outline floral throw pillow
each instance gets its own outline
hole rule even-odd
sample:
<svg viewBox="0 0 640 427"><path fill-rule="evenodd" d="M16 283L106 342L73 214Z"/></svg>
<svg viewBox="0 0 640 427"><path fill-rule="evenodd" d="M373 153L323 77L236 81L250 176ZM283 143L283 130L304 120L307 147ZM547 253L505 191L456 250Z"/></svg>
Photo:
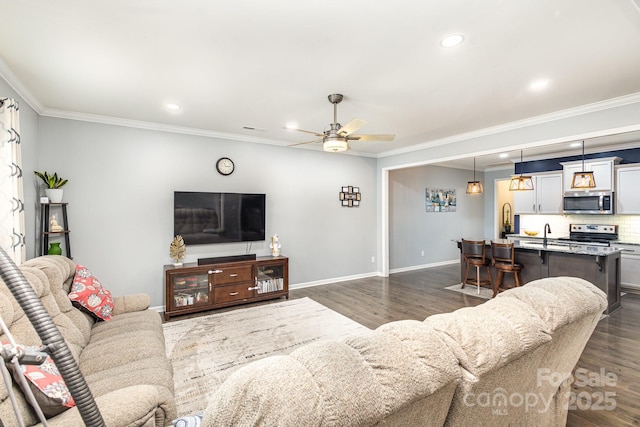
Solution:
<svg viewBox="0 0 640 427"><path fill-rule="evenodd" d="M52 417L76 405L65 382L59 372L57 367L51 357L47 356L44 363L40 365L19 365L20 372L16 372L15 365L11 363L8 365L17 384L22 388L22 382L15 376L22 375L26 378L29 388L33 394L39 407L47 418ZM26 350L33 350L37 351L39 347L29 346L20 346ZM2 345L8 345L3 342Z"/></svg>
<svg viewBox="0 0 640 427"><path fill-rule="evenodd" d="M111 320L114 304L110 291L104 288L98 279L85 267L77 264L74 279L69 294L69 298L82 309L95 317L99 320Z"/></svg>

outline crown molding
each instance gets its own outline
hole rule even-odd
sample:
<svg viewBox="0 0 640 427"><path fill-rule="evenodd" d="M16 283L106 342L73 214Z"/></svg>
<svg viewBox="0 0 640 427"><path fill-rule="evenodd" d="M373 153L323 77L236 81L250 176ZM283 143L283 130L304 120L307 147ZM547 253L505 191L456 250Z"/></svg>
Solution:
<svg viewBox="0 0 640 427"><path fill-rule="evenodd" d="M13 72L5 61L0 56L0 75L18 95L22 97L35 112L41 115L44 107L22 83Z"/></svg>
<svg viewBox="0 0 640 427"><path fill-rule="evenodd" d="M628 105L640 102L640 92L639 92L575 107L525 119L456 135L449 137L434 140L394 150L386 151L378 154L378 158L388 157L417 151L429 148L450 144L518 129L550 122L563 119L575 117L591 113Z"/></svg>

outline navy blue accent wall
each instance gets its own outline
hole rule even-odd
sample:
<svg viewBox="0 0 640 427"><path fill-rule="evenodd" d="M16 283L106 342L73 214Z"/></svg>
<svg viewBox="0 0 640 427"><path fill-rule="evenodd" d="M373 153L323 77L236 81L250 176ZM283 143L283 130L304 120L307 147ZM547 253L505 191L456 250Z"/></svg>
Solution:
<svg viewBox="0 0 640 427"><path fill-rule="evenodd" d="M582 155L580 155L557 158L516 163L514 169L514 174L526 173L527 174L551 171L560 171L563 169L560 163L579 160L582 160ZM597 153L585 154L585 160L598 158L617 157L623 158L619 164L625 164L640 163L640 148L633 148L629 149ZM522 165L524 168L522 172L521 171Z"/></svg>

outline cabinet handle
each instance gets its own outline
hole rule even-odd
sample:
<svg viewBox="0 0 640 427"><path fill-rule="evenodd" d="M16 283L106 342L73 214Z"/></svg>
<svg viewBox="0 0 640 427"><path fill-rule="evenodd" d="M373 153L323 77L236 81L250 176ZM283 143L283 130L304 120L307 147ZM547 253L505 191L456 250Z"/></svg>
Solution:
<svg viewBox="0 0 640 427"><path fill-rule="evenodd" d="M539 212L542 211L541 204L538 205L538 210Z"/></svg>
<svg viewBox="0 0 640 427"><path fill-rule="evenodd" d="M228 275L231 277L236 277L239 275L235 273L233 274Z"/></svg>
<svg viewBox="0 0 640 427"><path fill-rule="evenodd" d="M216 274L221 273L224 271L222 270L217 269L215 270L209 270L208 273L211 274Z"/></svg>
<svg viewBox="0 0 640 427"><path fill-rule="evenodd" d="M536 212L536 207L534 203L532 206L532 211L535 212Z"/></svg>
<svg viewBox="0 0 640 427"><path fill-rule="evenodd" d="M235 296L239 294L239 292L232 292L228 295L233 296Z"/></svg>
<svg viewBox="0 0 640 427"><path fill-rule="evenodd" d="M256 287L249 287L248 290L258 290L261 288L258 286L254 286Z"/></svg>

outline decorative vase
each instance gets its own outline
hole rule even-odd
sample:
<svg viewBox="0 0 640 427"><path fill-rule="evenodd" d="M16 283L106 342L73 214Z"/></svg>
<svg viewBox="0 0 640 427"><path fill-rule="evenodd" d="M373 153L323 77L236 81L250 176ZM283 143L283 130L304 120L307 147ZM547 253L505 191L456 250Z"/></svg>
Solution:
<svg viewBox="0 0 640 427"><path fill-rule="evenodd" d="M62 253L62 249L59 242L55 243L51 243L49 248L48 250L48 254L51 255L61 255Z"/></svg>
<svg viewBox="0 0 640 427"><path fill-rule="evenodd" d="M510 233L511 231L511 226L509 225L505 225L504 228L505 233Z"/></svg>
<svg viewBox="0 0 640 427"><path fill-rule="evenodd" d="M50 203L61 203L63 198L63 189L45 189L45 194L48 198Z"/></svg>

